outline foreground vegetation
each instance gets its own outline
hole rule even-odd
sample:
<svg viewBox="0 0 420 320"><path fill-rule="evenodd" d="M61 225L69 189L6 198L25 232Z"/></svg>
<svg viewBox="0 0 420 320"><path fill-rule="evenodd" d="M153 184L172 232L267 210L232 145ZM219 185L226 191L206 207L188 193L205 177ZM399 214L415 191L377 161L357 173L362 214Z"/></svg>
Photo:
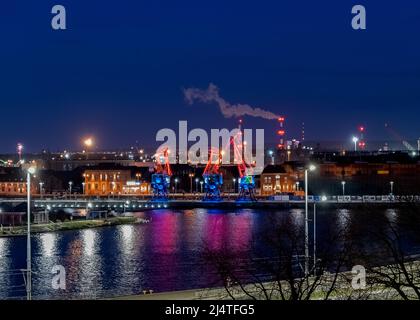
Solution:
<svg viewBox="0 0 420 320"><path fill-rule="evenodd" d="M211 290L208 294L224 299L334 300L363 299L412 300L420 300L420 216L418 207L408 207L398 211L392 210L384 212L368 206L354 218L346 214L329 219L322 232L317 234L322 240L322 246L318 245L315 260L311 254L306 261L304 242L305 236L300 224L296 224L292 216L287 216L282 219L272 219L271 223L275 226L274 230L257 236L252 245L259 246L263 243L265 248L269 248L275 254L269 258L262 254L251 255L232 254L228 247L214 248L208 244L204 259L218 277L223 289ZM310 268L305 272L306 264Z"/></svg>

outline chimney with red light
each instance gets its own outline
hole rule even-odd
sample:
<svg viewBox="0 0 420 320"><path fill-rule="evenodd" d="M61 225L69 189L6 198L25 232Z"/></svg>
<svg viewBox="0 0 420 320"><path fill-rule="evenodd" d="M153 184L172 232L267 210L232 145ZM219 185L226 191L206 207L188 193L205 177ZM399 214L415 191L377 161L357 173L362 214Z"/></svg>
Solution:
<svg viewBox="0 0 420 320"><path fill-rule="evenodd" d="M286 133L284 128L284 124L285 118L286 117L282 116L278 118L279 123L280 127L280 128L277 132L280 138L279 142L278 147L279 150L283 150L286 149L285 144L285 133Z"/></svg>
<svg viewBox="0 0 420 320"><path fill-rule="evenodd" d="M359 141L358 145L360 150L365 150L366 146L366 143L364 137L365 130L365 126L361 125L358 129L359 133Z"/></svg>

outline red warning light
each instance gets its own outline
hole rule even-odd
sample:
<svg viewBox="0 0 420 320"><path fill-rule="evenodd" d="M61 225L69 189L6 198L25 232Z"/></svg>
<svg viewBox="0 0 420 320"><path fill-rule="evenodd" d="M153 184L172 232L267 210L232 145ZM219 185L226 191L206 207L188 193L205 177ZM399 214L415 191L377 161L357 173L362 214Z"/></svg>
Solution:
<svg viewBox="0 0 420 320"><path fill-rule="evenodd" d="M283 117L279 117L278 120L280 122L284 122L285 120L285 118Z"/></svg>
<svg viewBox="0 0 420 320"><path fill-rule="evenodd" d="M365 128L362 126L360 126L359 129L360 132L364 132Z"/></svg>
<svg viewBox="0 0 420 320"><path fill-rule="evenodd" d="M285 134L285 130L279 130L277 131L278 135L284 136L283 135Z"/></svg>

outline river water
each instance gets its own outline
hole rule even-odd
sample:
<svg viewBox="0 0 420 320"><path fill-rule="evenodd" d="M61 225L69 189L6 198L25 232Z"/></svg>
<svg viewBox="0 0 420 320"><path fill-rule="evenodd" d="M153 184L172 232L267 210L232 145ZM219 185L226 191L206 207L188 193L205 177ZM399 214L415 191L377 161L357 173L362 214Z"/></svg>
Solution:
<svg viewBox="0 0 420 320"><path fill-rule="evenodd" d="M160 210L139 213L135 215L149 219L150 223L138 225L125 225L91 229L39 234L34 235L32 239L33 279L33 297L39 299L48 298L65 299L110 297L114 296L136 294L149 289L159 292L216 286L218 278L212 268L203 261L203 253L206 248L213 250L224 249L236 254L252 255L257 251L260 256L272 257L274 253L263 245L255 245L255 239L274 228L273 221L289 218L299 228L304 228L304 211L300 209L283 209L278 211L250 210L241 210L234 212L204 209L178 211ZM24 281L20 270L26 267L26 237L0 238L0 299L21 298L25 296ZM330 226L357 222L361 215L354 211L342 209L318 210L317 221L318 246L323 246L323 235ZM54 265L63 265L66 271L66 290L55 290L52 286L52 269ZM380 210L382 214L394 220L401 213L396 209ZM364 216L362 223L367 223Z"/></svg>

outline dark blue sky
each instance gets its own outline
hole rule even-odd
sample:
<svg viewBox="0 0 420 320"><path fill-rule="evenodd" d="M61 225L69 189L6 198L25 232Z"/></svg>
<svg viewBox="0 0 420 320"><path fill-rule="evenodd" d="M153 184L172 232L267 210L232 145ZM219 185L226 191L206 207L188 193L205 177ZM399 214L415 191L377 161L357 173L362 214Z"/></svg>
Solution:
<svg viewBox="0 0 420 320"><path fill-rule="evenodd" d="M137 141L152 146L156 131L165 127L177 128L178 120L188 120L190 127L216 128L233 126L237 121L224 118L213 105L188 106L184 100L181 88L193 87L206 88L211 81L218 86L224 98L233 103L248 103L286 116L289 136L299 137L301 122L306 122L307 140L347 140L360 122L368 127L368 139L389 139L383 124L389 121L407 140L420 137L420 2L416 0L394 1L298 1L168 0L74 1L24 1L14 0L0 3L1 68L0 77L0 152L13 151L17 142L23 142L28 150L78 148L82 137L88 134L96 135L100 148L128 146ZM64 4L67 10L67 31L53 31L50 26L51 9L54 4ZM351 30L351 7L356 4L365 4L367 11L367 31ZM251 127L266 128L266 140L274 140L275 121L245 118L245 122Z"/></svg>

